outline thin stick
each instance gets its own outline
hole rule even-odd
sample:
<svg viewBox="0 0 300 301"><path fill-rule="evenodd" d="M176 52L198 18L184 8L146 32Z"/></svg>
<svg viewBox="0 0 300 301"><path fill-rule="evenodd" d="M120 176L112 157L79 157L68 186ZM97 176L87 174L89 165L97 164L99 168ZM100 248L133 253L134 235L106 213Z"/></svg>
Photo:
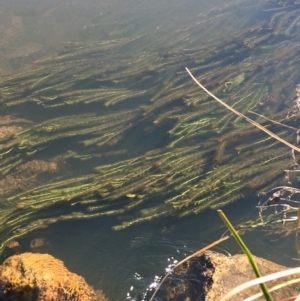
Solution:
<svg viewBox="0 0 300 301"><path fill-rule="evenodd" d="M217 97L203 86L204 85L200 84L187 67L186 69L187 71L191 77L201 89L202 89L208 94L224 106L234 113L240 117L245 119L250 123L260 129L266 133L270 136L276 139L291 148L300 153L300 148L297 147L288 142L275 134L263 126L251 119L246 116L233 108Z"/></svg>
<svg viewBox="0 0 300 301"><path fill-rule="evenodd" d="M289 126L273 120L266 117L265 116L252 111L249 111L249 113L251 113L263 118L273 123L281 126L295 131L299 131L300 130L294 127Z"/></svg>

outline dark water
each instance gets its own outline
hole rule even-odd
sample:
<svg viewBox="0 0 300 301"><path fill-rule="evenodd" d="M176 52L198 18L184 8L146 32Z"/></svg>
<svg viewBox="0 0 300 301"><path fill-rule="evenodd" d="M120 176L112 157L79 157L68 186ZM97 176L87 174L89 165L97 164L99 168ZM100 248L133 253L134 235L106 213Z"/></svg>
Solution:
<svg viewBox="0 0 300 301"><path fill-rule="evenodd" d="M140 298L147 289L163 276L169 266L173 263L180 260L221 237L226 231L218 215L215 211L209 209L196 216L190 216L182 219L172 218L167 218L145 223L120 231L112 231L111 227L116 221L112 218L104 218L85 221L75 221L56 224L42 231L35 231L19 242L25 250L49 253L58 258L62 259L67 267L72 271L84 276L88 283L99 289L103 289L109 298L113 300L119 300ZM289 266L295 266L298 258L295 248L295 239L293 235L283 238L277 235L266 235L260 227L255 231L246 233L243 238L255 255ZM233 204L225 207L224 211L233 223L237 223L244 219L257 215L257 210L255 210L256 200L244 200L243 205ZM231 239L213 249L227 255L242 253L235 241ZM29 247L31 240L37 238L45 238L46 242L44 246L34 249Z"/></svg>
<svg viewBox="0 0 300 301"><path fill-rule="evenodd" d="M192 253L219 238L226 231L216 211L207 209L197 215L191 215L182 218L166 217L139 224L120 231L114 231L110 228L128 217L124 216L103 217L89 220L78 220L58 223L50 226L46 229L33 231L19 241L23 251L47 252L62 260L70 270L83 276L94 288L103 290L111 300L135 299L142 295L155 279L163 275L168 265ZM123 35L138 30L154 31L161 27L162 34L172 33L179 28L186 28L191 20L201 20L201 15L225 1L129 1L70 1L40 1L28 0L22 1L3 1L0 7L0 21L2 28L2 53L0 57L1 74L11 73L42 57L63 49L62 43L68 41L89 41L93 39L102 39L106 37L121 38L122 32L113 27L121 20L133 18L133 24L128 23ZM249 247L257 255L287 265L295 265L296 252L294 248L294 239L292 235L283 239L275 235L267 235L260 229L245 233L244 237ZM21 117L31 119L37 123L55 117L79 113L83 110L88 113L99 109L98 105L68 107L48 110L42 109L34 105L26 104L15 112L11 109L2 109L4 113L14 113ZM258 215L257 208L258 198L247 197L242 201L225 206L224 210L232 222L236 224ZM231 19L236 20L236 26L231 30L232 34L240 29L239 19L243 19L246 11L249 15L249 28L256 19L262 18L267 13L257 9L261 3L256 4L247 8L233 10ZM132 153L137 154L142 153L151 146L153 137L149 136L142 145L138 142L141 134L137 130L132 137ZM72 139L56 142L52 153L40 153L40 157L51 156L72 144ZM233 253L240 252L234 241L228 241L215 249L225 253ZM92 161L86 164L74 166L74 172L88 173L96 162ZM45 238L45 243L42 247L31 249L30 242L36 238ZM158 141L157 148L164 144L165 135L154 137ZM230 37L229 31L224 23L224 28L217 29ZM97 160L97 164L111 163L108 158L103 162ZM146 104L148 99L141 99L139 105L143 100Z"/></svg>

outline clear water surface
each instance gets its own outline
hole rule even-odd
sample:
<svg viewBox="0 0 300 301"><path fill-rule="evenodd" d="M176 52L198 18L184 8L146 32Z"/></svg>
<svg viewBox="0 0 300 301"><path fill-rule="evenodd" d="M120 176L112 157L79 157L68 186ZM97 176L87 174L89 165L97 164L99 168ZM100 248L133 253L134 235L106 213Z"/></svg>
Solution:
<svg viewBox="0 0 300 301"><path fill-rule="evenodd" d="M226 231L215 210L208 209L197 215L190 215L184 218L170 217L154 220L133 226L121 231L114 231L110 228L127 216L104 217L88 220L76 220L54 224L45 229L33 231L19 241L23 251L46 252L62 260L70 270L83 276L94 288L103 290L111 300L127 300L135 299L142 295L154 280L156 276L162 276L169 264L197 250L218 238ZM106 35L117 39L139 30L172 35L179 28L184 29L193 20L201 20L201 14L226 3L218 0L182 1L161 0L157 1L133 0L120 1L116 0L87 1L71 0L62 1L8 0L0 3L0 31L2 36L0 62L0 75L12 73L42 57L61 51L64 41L83 42L101 39ZM287 245L294 245L294 237L281 238L275 235L267 235L260 229L244 234L245 240L255 254L275 261L282 264L295 265L293 258L298 256L292 247L286 248ZM83 108L66 108L44 111L31 106L24 106L21 113L10 109L1 108L3 115L8 113L39 122L50 118L67 114L75 114ZM235 224L257 215L256 205L260 199L249 197L240 202L227 205L224 210ZM254 21L263 13L259 8L260 2L245 9L232 11L232 17L236 24L235 29L239 30L239 20L248 17ZM214 249L226 253L240 252L234 241L229 241ZM37 238L45 239L44 245L35 249L30 248L30 242ZM134 148L141 152L151 144L150 140L143 145L135 144ZM122 32L115 24L127 19L127 28ZM74 170L92 168L84 165L74 166ZM228 32L224 23L224 29L220 28L215 30ZM65 146L57 144L57 148ZM97 110L97 104L92 109ZM225 0L229 4L232 0Z"/></svg>

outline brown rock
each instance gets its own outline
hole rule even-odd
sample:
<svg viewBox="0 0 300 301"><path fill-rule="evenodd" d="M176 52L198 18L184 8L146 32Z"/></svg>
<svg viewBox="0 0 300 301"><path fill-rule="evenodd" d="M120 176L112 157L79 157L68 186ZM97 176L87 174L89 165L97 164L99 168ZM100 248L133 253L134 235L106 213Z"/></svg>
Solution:
<svg viewBox="0 0 300 301"><path fill-rule="evenodd" d="M2 291L7 299L9 301L84 301L108 301L101 291L96 292L87 284L83 278L67 270L62 261L56 259L49 254L24 253L19 255L15 255L7 259L0 268L0 282L2 285Z"/></svg>
<svg viewBox="0 0 300 301"><path fill-rule="evenodd" d="M33 124L33 122L29 120L15 117L13 116L7 115L5 116L0 116L0 138L11 135L15 133L32 124Z"/></svg>
<svg viewBox="0 0 300 301"><path fill-rule="evenodd" d="M38 248L44 246L46 241L45 238L36 238L32 240L31 240L30 244L30 248Z"/></svg>
<svg viewBox="0 0 300 301"><path fill-rule="evenodd" d="M239 285L256 278L247 258L244 254L238 254L230 257L214 252L207 252L206 255L208 260L212 263L215 268L212 278L213 284L207 294L208 300L212 301L214 300L218 300L234 288ZM254 256L257 265L262 276L265 276L270 274L288 269L287 267L280 265L259 257ZM274 300L278 300L298 295L300 291L300 285L299 283L291 285L285 288L275 291L271 294ZM260 292L259 286L254 286L230 298L230 301L239 301L245 298ZM267 283L267 287L270 288L288 279L297 278L297 274L296 276L282 278ZM266 300L262 297L255 300Z"/></svg>
<svg viewBox="0 0 300 301"><path fill-rule="evenodd" d="M12 194L23 190L24 189L28 189L35 185L38 181L41 176L50 174L59 171L59 167L57 162L53 161L48 162L43 160L32 160L21 164L14 168L4 177L0 179L0 196L8 196ZM19 203L18 207L22 208L22 203Z"/></svg>
<svg viewBox="0 0 300 301"><path fill-rule="evenodd" d="M7 244L5 249L4 252L4 253L6 257L18 254L20 254L22 250L22 248L18 241L14 240L12 241L11 241ZM1 301L1 298L0 300Z"/></svg>
<svg viewBox="0 0 300 301"><path fill-rule="evenodd" d="M14 240L12 241L7 244L7 246L8 248L13 249L20 249L21 246L20 245L18 241Z"/></svg>
<svg viewBox="0 0 300 301"><path fill-rule="evenodd" d="M246 256L241 254L235 255L231 257L209 251L199 257L195 257L176 268L174 272L166 279L157 293L157 297L162 300L181 301L218 301L234 288L246 282L256 278L254 273ZM279 265L259 257L255 257L256 262L260 271L263 276L288 269L287 267ZM300 291L300 284L298 283L270 293L274 300L279 300L293 296L297 296ZM252 287L230 298L230 301L240 301L261 291L258 285ZM275 281L268 282L266 286L271 287L288 279L297 278L297 274L295 276L283 278ZM265 300L263 297L255 300Z"/></svg>

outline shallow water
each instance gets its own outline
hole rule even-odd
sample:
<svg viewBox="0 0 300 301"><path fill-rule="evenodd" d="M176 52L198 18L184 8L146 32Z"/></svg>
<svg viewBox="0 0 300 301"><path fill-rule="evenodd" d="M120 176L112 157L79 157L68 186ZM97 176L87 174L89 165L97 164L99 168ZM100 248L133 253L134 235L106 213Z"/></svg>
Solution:
<svg viewBox="0 0 300 301"><path fill-rule="evenodd" d="M170 265L178 261L204 247L220 237L226 230L216 212L212 210L207 210L196 216L190 216L182 219L168 218L145 223L120 231L112 231L111 227L115 221L110 218L103 218L84 221L75 221L55 224L44 230L35 231L20 241L24 251L42 252L49 253L62 260L70 270L84 276L87 282L98 289L103 289L107 296L112 300L138 299L164 275ZM255 255L271 260L283 265L296 266L298 256L294 248L295 240L293 235L283 238L277 235L266 235L261 229L243 235L244 240ZM257 214L255 208L256 200L244 200L248 203L241 208L236 203L225 207L224 211L233 222L240 221L240 217L250 217ZM230 256L241 252L235 241L231 239L214 248L214 250ZM30 248L30 242L37 238L46 238L44 246L36 248Z"/></svg>
<svg viewBox="0 0 300 301"><path fill-rule="evenodd" d="M46 56L64 50L63 42L87 42L95 40L116 39L129 36L135 33L152 33L144 43L148 45L154 45L157 38L171 36L180 30L184 31L190 24L198 21L204 32L203 39L216 36L222 32L230 38L245 27L250 27L258 20L263 19L265 12L261 11L259 1L252 5L245 4L232 10L232 18L211 33L201 21L201 16L225 1L140 1L136 0L120 1L81 1L44 1L27 0L21 5L19 1L9 0L0 5L0 18L1 40L0 47L3 51L0 58L0 74L13 73L27 65ZM207 209L198 214L180 218L175 216L156 219L136 225L120 231L114 231L111 227L132 217L124 215L97 218L89 220L77 220L56 223L43 230L36 230L19 239L23 251L46 252L62 260L70 270L83 276L94 288L103 290L111 300L139 299L157 276L162 276L169 264L190 254L217 239L226 231L215 210ZM287 265L295 265L297 254L293 247L286 250L286 245L294 245L294 237L280 238L276 235L267 235L260 228L244 235L246 242L256 255ZM60 116L82 113L90 113L100 109L97 104L48 109L27 103L17 108L2 108L3 115L7 113L30 119L37 123ZM258 215L256 207L259 199L248 196L242 201L225 206L224 210L233 223L237 224ZM128 157L142 154L147 150L164 146L166 138L163 133L145 136L137 129L130 138L131 152ZM107 157L88 161L88 163L68 162L61 173L81 175L88 174L96 164L108 164L123 159L122 155L111 158ZM73 139L55 141L51 150L39 153L37 159L53 157L61 151L72 147ZM240 252L234 241L228 241L215 249L225 253L233 253ZM124 53L139 54L141 44L123 49ZM37 238L44 238L44 245L36 248L30 248L30 242ZM143 98L133 101L128 107L147 103L150 99ZM161 52L167 56L167 49L162 48ZM248 17L247 24L241 21ZM115 107L107 110L115 111ZM117 24L124 24L122 28Z"/></svg>

